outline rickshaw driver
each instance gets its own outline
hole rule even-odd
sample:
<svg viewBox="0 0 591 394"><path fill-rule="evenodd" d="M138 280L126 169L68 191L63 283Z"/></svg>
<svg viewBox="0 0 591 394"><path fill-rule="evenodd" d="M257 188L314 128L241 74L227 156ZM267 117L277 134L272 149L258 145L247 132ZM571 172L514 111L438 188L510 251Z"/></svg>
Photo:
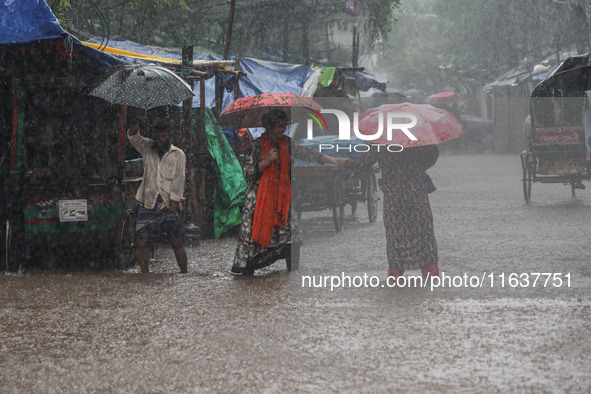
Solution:
<svg viewBox="0 0 591 394"><path fill-rule="evenodd" d="M186 158L184 152L179 148L171 144L171 134L169 122L165 119L158 119L153 126L153 140L139 135L139 123L141 116L141 111L137 109L128 132L128 138L130 142L143 158L144 162L143 179L136 193L136 199L141 203L136 223L135 235L137 240L136 255L142 274L149 273L148 262L149 249L148 240L151 236L161 233L166 234L175 254L181 273L187 273L187 256L180 235L180 231L182 227L181 210L181 203L184 199Z"/></svg>

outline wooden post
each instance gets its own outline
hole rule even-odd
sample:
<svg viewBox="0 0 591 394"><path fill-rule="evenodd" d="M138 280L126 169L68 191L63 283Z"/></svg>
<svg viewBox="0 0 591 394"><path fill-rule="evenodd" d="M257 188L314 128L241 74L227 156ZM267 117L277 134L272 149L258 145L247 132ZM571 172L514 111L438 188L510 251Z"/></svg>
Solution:
<svg viewBox="0 0 591 394"><path fill-rule="evenodd" d="M352 51L352 67L357 67L358 63L359 42L359 36L357 32L357 27L356 24L353 28L353 32Z"/></svg>
<svg viewBox="0 0 591 394"><path fill-rule="evenodd" d="M18 92L13 104L13 115L12 119L10 163L10 173L11 183L16 190L22 188L21 179L23 168L23 157L22 155L24 147L24 129L25 125L24 108L25 96L24 87L19 83L14 85L16 87L14 91Z"/></svg>
<svg viewBox="0 0 591 394"><path fill-rule="evenodd" d="M240 98L240 77L239 73L240 69L240 60L238 57L235 61L234 71L236 72L236 80L234 86L234 100Z"/></svg>
<svg viewBox="0 0 591 394"><path fill-rule="evenodd" d="M225 47L223 60L227 60L228 59L231 41L232 30L235 10L235 5L236 1L235 0L231 0L230 6L230 10L228 20L228 26L227 30Z"/></svg>
<svg viewBox="0 0 591 394"><path fill-rule="evenodd" d="M216 116L218 117L221 115L223 103L224 91L225 90L223 84L219 69L216 69L215 74L215 79L214 83L215 87L215 102Z"/></svg>
<svg viewBox="0 0 591 394"><path fill-rule="evenodd" d="M198 145L198 149L202 150L205 154L206 148L206 132L205 127L206 107L205 103L206 99L205 86L205 77L200 80L200 114L196 141L197 141Z"/></svg>
<svg viewBox="0 0 591 394"><path fill-rule="evenodd" d="M193 218L193 223L201 228L203 224L202 215L200 215L200 207L197 196L197 188L195 176L195 166L193 142L192 127L192 97L183 101L182 106L182 125L183 131L181 135L181 146L188 158L187 165L189 192L188 204L191 210ZM182 48L182 57L183 67L192 67L193 48L186 46ZM185 79L192 89L194 85L193 79Z"/></svg>
<svg viewBox="0 0 591 394"><path fill-rule="evenodd" d="M304 64L306 65L310 65L310 59L309 36L309 31L310 21L306 18L304 18L302 22L302 55L304 60Z"/></svg>
<svg viewBox="0 0 591 394"><path fill-rule="evenodd" d="M119 118L119 130L118 153L118 164L122 163L124 159L125 145L126 123L126 113L127 113L125 105L120 105Z"/></svg>
<svg viewBox="0 0 591 394"><path fill-rule="evenodd" d="M191 153L192 143L192 97L189 98L182 101L182 132L181 136L180 147L187 153ZM182 49L182 67L193 68L193 46L184 46ZM192 79L185 78L185 80L191 87L193 90L194 83Z"/></svg>
<svg viewBox="0 0 591 394"><path fill-rule="evenodd" d="M213 236L213 201L210 199L214 196L212 190L208 185L208 173L206 156L208 155L206 143L206 113L205 78L200 79L200 112L199 120L196 131L196 146L197 166L195 174L197 202L198 202L198 210L195 212L199 215L196 219L201 231L201 235L205 238L209 238Z"/></svg>
<svg viewBox="0 0 591 394"><path fill-rule="evenodd" d="M234 100L240 98L240 76L239 72L240 68L240 59L236 59L234 70L236 72L234 88ZM234 129L234 145L233 149L236 156L239 158L239 149L240 137L238 129Z"/></svg>

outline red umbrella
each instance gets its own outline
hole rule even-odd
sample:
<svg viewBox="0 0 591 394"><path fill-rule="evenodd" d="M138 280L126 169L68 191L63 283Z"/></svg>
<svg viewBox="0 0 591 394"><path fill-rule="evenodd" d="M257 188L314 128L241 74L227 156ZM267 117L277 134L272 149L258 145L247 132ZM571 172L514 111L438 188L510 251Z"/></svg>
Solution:
<svg viewBox="0 0 591 394"><path fill-rule="evenodd" d="M231 103L218 120L218 124L232 127L236 129L245 128L258 127L262 127L261 116L273 109L281 109L285 111L288 117L288 123L294 123L307 119L311 111L320 112L321 106L309 97L301 96L291 93L265 93L255 96L240 98Z"/></svg>
<svg viewBox="0 0 591 394"><path fill-rule="evenodd" d="M454 138L460 137L462 133L461 123L452 115L448 111L425 104L401 103L403 104L391 104L369 109L360 114L358 128L362 135L377 135L368 142L386 144L397 144L407 148L419 146L439 144ZM388 123L401 126L392 130L390 139L387 132ZM412 140L402 129L404 128L418 140ZM380 121L382 126L382 132L377 136L380 126ZM387 118L390 112L392 117L390 123ZM416 124L413 124L416 119Z"/></svg>
<svg viewBox="0 0 591 394"><path fill-rule="evenodd" d="M441 92L434 95L428 97L427 102L431 104L440 103L450 103L456 101L460 99L460 95L454 92Z"/></svg>

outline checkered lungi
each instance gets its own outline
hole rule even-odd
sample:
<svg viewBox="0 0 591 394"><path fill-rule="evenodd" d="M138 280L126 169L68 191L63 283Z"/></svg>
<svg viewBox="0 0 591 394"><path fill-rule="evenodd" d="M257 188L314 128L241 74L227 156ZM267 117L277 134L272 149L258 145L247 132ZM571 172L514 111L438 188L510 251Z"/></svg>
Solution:
<svg viewBox="0 0 591 394"><path fill-rule="evenodd" d="M153 210L148 209L141 205L139 209L136 222L135 233L135 238L160 238L162 235L180 233L183 224L179 212L173 212L167 207L162 208L163 200L159 197Z"/></svg>

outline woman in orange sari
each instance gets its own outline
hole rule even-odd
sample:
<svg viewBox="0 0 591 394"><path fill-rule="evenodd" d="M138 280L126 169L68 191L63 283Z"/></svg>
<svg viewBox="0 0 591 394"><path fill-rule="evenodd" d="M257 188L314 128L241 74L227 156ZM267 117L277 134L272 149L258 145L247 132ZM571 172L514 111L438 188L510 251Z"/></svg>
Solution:
<svg viewBox="0 0 591 394"><path fill-rule="evenodd" d="M238 244L231 272L252 275L255 270L273 264L277 259L285 258L289 260L291 243L295 241L296 234L292 234L290 209L291 205L291 157L307 162L330 163L343 167L346 165L347 159L336 159L300 145L292 141L285 133L288 122L286 112L276 109L263 116L262 123L266 130L264 134L252 143L246 153L243 171L247 184Z"/></svg>

